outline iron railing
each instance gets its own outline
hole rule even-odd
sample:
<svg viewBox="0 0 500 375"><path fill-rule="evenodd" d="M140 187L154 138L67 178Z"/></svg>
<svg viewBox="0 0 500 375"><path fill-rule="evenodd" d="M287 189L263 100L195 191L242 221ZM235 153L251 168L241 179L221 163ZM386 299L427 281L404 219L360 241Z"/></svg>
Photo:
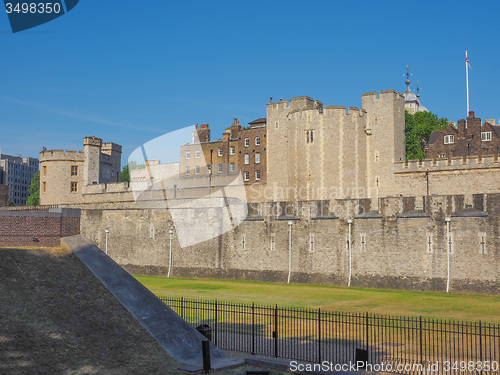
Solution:
<svg viewBox="0 0 500 375"><path fill-rule="evenodd" d="M254 304L245 304L161 297L159 298L193 326L205 323L211 325L212 341L222 349L245 352L329 365L348 364L365 361L371 369L404 374L422 374L426 373L441 374L500 374L500 325L477 322L466 322L418 317L400 317L380 315L362 314L273 306L261 306Z"/></svg>

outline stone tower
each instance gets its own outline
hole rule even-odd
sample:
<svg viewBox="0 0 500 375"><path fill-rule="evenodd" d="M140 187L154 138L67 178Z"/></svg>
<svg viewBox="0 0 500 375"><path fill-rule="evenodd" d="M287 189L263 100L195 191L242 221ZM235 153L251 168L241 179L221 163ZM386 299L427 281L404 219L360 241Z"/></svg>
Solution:
<svg viewBox="0 0 500 375"><path fill-rule="evenodd" d="M91 137L84 137L84 156L86 161L84 165L83 174L83 183L86 185L99 183L100 161L102 143L102 139L93 136Z"/></svg>

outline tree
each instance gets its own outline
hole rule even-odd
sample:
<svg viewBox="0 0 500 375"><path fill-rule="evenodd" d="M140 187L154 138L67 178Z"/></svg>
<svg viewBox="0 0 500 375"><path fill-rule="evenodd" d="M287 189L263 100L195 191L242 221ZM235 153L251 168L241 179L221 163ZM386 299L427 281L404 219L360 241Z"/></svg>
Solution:
<svg viewBox="0 0 500 375"><path fill-rule="evenodd" d="M130 182L130 173L129 166L127 163L122 169L120 179L123 182Z"/></svg>
<svg viewBox="0 0 500 375"><path fill-rule="evenodd" d="M29 188L29 195L26 204L26 206L36 206L39 204L40 200L39 194L40 192L40 171L37 171L33 176Z"/></svg>
<svg viewBox="0 0 500 375"><path fill-rule="evenodd" d="M417 159L421 160L425 157L424 146L429 142L430 135L433 130L444 130L448 125L448 120L443 117L440 118L431 112L417 112L413 115L406 111L405 112L405 126L406 148L406 160L413 160Z"/></svg>

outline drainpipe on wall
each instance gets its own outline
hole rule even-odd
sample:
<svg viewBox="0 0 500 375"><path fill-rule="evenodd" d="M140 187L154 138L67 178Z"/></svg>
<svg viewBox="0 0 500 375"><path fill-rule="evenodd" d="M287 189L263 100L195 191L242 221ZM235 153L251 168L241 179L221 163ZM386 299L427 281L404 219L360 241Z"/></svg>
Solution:
<svg viewBox="0 0 500 375"><path fill-rule="evenodd" d="M290 219L288 222L289 230L289 264L288 277L287 284L291 283L290 282L291 274L291 260L292 242L292 227L293 223Z"/></svg>
<svg viewBox="0 0 500 375"><path fill-rule="evenodd" d="M348 287L352 286L351 285L352 265L352 252L351 239L351 235L353 219L348 219L347 222L349 226L348 235L348 242L349 260L349 264L348 283Z"/></svg>
<svg viewBox="0 0 500 375"><path fill-rule="evenodd" d="M108 254L108 239L109 229L106 229L105 232L105 252L107 256Z"/></svg>
<svg viewBox="0 0 500 375"><path fill-rule="evenodd" d="M170 277L172 261L172 241L173 231L171 228L169 231L169 264L167 277L169 278Z"/></svg>
<svg viewBox="0 0 500 375"><path fill-rule="evenodd" d="M450 225L451 217L445 217L445 221L447 225L447 237L446 235L447 243L447 278L446 289L446 293L449 293L450 277L450 250L451 252L450 245Z"/></svg>

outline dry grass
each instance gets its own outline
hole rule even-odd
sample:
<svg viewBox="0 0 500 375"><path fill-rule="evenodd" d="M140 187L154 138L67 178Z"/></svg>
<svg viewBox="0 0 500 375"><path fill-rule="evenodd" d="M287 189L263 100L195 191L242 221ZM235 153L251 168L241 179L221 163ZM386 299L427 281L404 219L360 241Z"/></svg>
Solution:
<svg viewBox="0 0 500 375"><path fill-rule="evenodd" d="M41 249L0 249L0 373L17 374L177 374L178 364L169 357L155 341L71 252L59 248Z"/></svg>

